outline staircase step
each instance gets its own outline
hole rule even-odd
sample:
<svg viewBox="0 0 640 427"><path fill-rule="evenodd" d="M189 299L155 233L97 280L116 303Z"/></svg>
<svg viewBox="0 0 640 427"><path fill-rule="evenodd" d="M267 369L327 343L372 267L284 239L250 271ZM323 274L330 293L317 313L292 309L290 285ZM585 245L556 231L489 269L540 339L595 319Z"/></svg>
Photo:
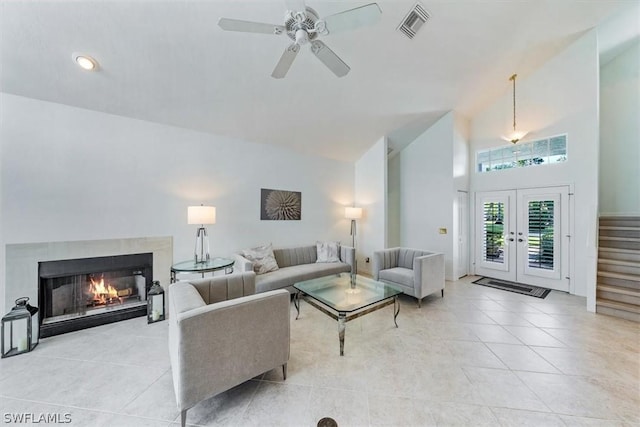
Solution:
<svg viewBox="0 0 640 427"><path fill-rule="evenodd" d="M627 274L636 275L640 278L640 262L605 259L600 258L598 261L598 271L619 273L623 274Z"/></svg>
<svg viewBox="0 0 640 427"><path fill-rule="evenodd" d="M618 293L612 293L604 291L597 291L597 299L603 299L616 302L628 304L634 306L640 307L640 297L636 297L624 294Z"/></svg>
<svg viewBox="0 0 640 427"><path fill-rule="evenodd" d="M640 276L632 274L617 273L613 272L602 271L598 271L597 275L599 276L597 277L606 277L619 279L631 281L636 282L640 282Z"/></svg>
<svg viewBox="0 0 640 427"><path fill-rule="evenodd" d="M602 299L634 305L640 309L640 289L634 289L615 286L597 284L597 299Z"/></svg>
<svg viewBox="0 0 640 427"><path fill-rule="evenodd" d="M630 289L635 289L640 290L640 281L628 280L603 276L598 274L597 281L598 286L602 285L607 286L615 286Z"/></svg>
<svg viewBox="0 0 640 427"><path fill-rule="evenodd" d="M601 236L600 235L599 240L606 241L628 242L640 242L640 237L632 237L612 236Z"/></svg>
<svg viewBox="0 0 640 427"><path fill-rule="evenodd" d="M603 236L599 236L599 247L613 248L626 249L636 250L640 250L640 238L632 237L617 237Z"/></svg>
<svg viewBox="0 0 640 427"><path fill-rule="evenodd" d="M626 249L610 248L600 247L598 256L600 260L605 259L609 260L630 261L640 262L640 251L631 249Z"/></svg>
<svg viewBox="0 0 640 427"><path fill-rule="evenodd" d="M640 227L635 227L613 226L599 226L599 236L616 237L623 237L640 238Z"/></svg>
<svg viewBox="0 0 640 427"><path fill-rule="evenodd" d="M601 258L600 257L599 262L603 264L617 265L624 266L640 266L640 262L636 261L625 260L621 260L605 258Z"/></svg>
<svg viewBox="0 0 640 427"><path fill-rule="evenodd" d="M640 297L640 290L621 287L617 286L605 285L598 285L597 289L600 290L607 292L623 294L638 297Z"/></svg>
<svg viewBox="0 0 640 427"><path fill-rule="evenodd" d="M599 219L599 224L602 228L602 226L635 227L640 227L640 217L634 216L601 216Z"/></svg>
<svg viewBox="0 0 640 427"><path fill-rule="evenodd" d="M606 300L600 300L596 302L596 313L607 315L624 319L640 323L640 312L630 311L626 309L626 305L622 303L609 302Z"/></svg>
<svg viewBox="0 0 640 427"><path fill-rule="evenodd" d="M599 298L596 302L596 306L600 305L623 310L640 314L640 306L636 305L619 302Z"/></svg>

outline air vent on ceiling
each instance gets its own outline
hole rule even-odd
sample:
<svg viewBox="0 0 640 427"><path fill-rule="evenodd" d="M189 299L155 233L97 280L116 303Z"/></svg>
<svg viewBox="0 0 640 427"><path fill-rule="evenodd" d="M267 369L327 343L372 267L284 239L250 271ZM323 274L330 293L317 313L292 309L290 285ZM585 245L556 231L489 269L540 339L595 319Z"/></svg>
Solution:
<svg viewBox="0 0 640 427"><path fill-rule="evenodd" d="M413 39L417 32L426 21L430 18L430 14L426 10L420 3L416 3L412 9L405 17L398 28L398 30L404 33L408 38Z"/></svg>

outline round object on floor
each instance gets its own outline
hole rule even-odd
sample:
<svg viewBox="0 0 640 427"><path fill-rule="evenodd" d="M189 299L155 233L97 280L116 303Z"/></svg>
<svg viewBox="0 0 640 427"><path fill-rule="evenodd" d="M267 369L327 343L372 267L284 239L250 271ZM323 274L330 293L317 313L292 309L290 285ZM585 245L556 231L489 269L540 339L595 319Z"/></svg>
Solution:
<svg viewBox="0 0 640 427"><path fill-rule="evenodd" d="M338 426L337 422L333 419L329 417L325 417L325 418L320 419L317 425L317 427L338 427Z"/></svg>

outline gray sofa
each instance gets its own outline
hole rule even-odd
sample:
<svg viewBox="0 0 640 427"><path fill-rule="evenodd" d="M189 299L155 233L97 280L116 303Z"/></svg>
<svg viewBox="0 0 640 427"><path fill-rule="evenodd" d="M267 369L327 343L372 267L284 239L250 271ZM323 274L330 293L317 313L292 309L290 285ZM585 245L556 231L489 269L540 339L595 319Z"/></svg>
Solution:
<svg viewBox="0 0 640 427"><path fill-rule="evenodd" d="M290 351L290 294L282 289L255 295L255 273L248 272L210 278L177 282L169 286L169 350L174 389L178 408L181 412L181 425L185 427L187 411L201 401L225 391L267 371L282 366L284 379Z"/></svg>
<svg viewBox="0 0 640 427"><path fill-rule="evenodd" d="M317 257L317 248L315 244L307 246L273 249L274 255L279 268L278 270L256 276L256 294L276 289L286 289L293 294L294 290L292 286L297 282L312 279L329 275L352 271L355 257L355 248L346 246L340 246L340 262L334 263L316 263ZM237 253L234 266L234 271L253 271L253 263Z"/></svg>
<svg viewBox="0 0 640 427"><path fill-rule="evenodd" d="M444 254L418 249L398 247L373 252L373 268L372 273L374 280L379 280L391 283L402 290L406 294L417 298L419 308L423 298L428 295L439 290L444 297L445 277L445 263Z"/></svg>

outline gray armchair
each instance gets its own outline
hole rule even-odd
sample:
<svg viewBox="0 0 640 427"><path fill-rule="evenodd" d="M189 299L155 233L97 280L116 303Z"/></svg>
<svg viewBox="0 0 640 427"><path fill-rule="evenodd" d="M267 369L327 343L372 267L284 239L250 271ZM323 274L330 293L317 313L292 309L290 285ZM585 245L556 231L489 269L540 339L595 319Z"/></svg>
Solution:
<svg viewBox="0 0 640 427"><path fill-rule="evenodd" d="M178 282L169 286L168 296L169 310L169 349L174 388L178 408L181 412L181 425L185 427L187 411L201 401L225 391L269 370L282 366L284 379L290 350L290 293L284 289L255 294L255 273L248 272L197 280Z"/></svg>
<svg viewBox="0 0 640 427"><path fill-rule="evenodd" d="M373 279L391 283L401 289L406 294L416 297L418 301L418 307L420 307L422 298L440 289L442 297L444 296L445 276L444 272L445 268L444 254L417 249L397 247L373 252Z"/></svg>

